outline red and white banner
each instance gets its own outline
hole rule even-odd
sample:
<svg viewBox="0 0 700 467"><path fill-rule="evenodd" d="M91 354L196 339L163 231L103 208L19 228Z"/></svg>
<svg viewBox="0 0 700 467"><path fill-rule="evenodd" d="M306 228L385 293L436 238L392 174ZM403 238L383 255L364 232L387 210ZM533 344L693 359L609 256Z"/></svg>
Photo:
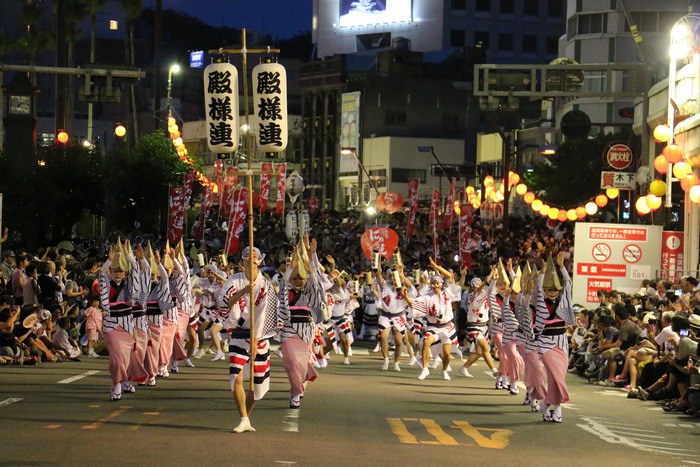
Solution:
<svg viewBox="0 0 700 467"><path fill-rule="evenodd" d="M177 244L183 235L185 211L185 205L186 201L185 194L185 190L183 186L171 186L169 189L168 216L168 227L167 236L171 244Z"/></svg>
<svg viewBox="0 0 700 467"><path fill-rule="evenodd" d="M195 171L191 171L184 174L184 183L183 185L185 190L185 194L187 201L188 205L192 194L193 187L195 180Z"/></svg>
<svg viewBox="0 0 700 467"><path fill-rule="evenodd" d="M224 178L223 188L220 203L220 217L227 219L230 217L233 203L233 197L236 186L237 176L232 175L235 169L229 168Z"/></svg>
<svg viewBox="0 0 700 467"><path fill-rule="evenodd" d="M260 208L262 212L267 211L270 189L271 181L272 163L267 162L261 164L261 168L263 173L261 176L260 187Z"/></svg>
<svg viewBox="0 0 700 467"><path fill-rule="evenodd" d="M415 221L415 216L418 210L419 206L418 196L419 180L415 179L410 179L408 182L409 213L408 218L408 224L406 234L406 238L407 240L411 238L414 229Z"/></svg>
<svg viewBox="0 0 700 467"><path fill-rule="evenodd" d="M221 206L222 199L224 191L223 188L223 166L222 161L218 160L215 163L215 182L217 185L218 193L215 204Z"/></svg>
<svg viewBox="0 0 700 467"><path fill-rule="evenodd" d="M468 203L461 203L460 209L459 226L459 237L460 241L459 245L460 249L461 265L461 270L467 270L471 268L472 262L472 233L473 207Z"/></svg>
<svg viewBox="0 0 700 467"><path fill-rule="evenodd" d="M277 169L278 173L277 178L277 187L276 210L276 214L283 214L284 210L285 199L286 177L286 164L282 163L277 165Z"/></svg>
<svg viewBox="0 0 700 467"><path fill-rule="evenodd" d="M238 252L239 248L239 239L244 227L248 208L248 191L246 188L236 189L233 195L233 210L228 225L225 253L228 254L234 254Z"/></svg>
<svg viewBox="0 0 700 467"><path fill-rule="evenodd" d="M438 216L438 206L439 202L440 194L438 190L434 190L431 206L430 211L430 215L429 220L432 225L434 222L437 226L436 222L435 222Z"/></svg>
<svg viewBox="0 0 700 467"><path fill-rule="evenodd" d="M586 278L586 302L592 303L599 302L599 298L596 293L600 290L611 291L613 286L613 283L611 279L603 278Z"/></svg>
<svg viewBox="0 0 700 467"><path fill-rule="evenodd" d="M213 189L211 186L207 186L203 195L200 213L199 220L194 232L194 237L196 241L201 241L203 237L205 228L206 220L209 214L213 201Z"/></svg>
<svg viewBox="0 0 700 467"><path fill-rule="evenodd" d="M684 232L662 231L662 239L660 275L674 281L678 279L683 275L684 265Z"/></svg>
<svg viewBox="0 0 700 467"><path fill-rule="evenodd" d="M308 200L308 204L310 212L314 212L317 210L318 206L318 198L316 197L309 197Z"/></svg>
<svg viewBox="0 0 700 467"><path fill-rule="evenodd" d="M454 211L455 189L456 179L452 177L447 203L445 209L443 221L442 225L442 229L448 232L451 228Z"/></svg>

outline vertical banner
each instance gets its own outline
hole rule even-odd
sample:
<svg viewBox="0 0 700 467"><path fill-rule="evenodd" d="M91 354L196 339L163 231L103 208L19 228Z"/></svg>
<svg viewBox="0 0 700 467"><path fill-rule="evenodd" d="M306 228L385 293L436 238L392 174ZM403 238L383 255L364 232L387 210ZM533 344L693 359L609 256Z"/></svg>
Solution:
<svg viewBox="0 0 700 467"><path fill-rule="evenodd" d="M442 225L442 227L448 234L451 227L454 212L455 190L456 179L452 178L449 192Z"/></svg>
<svg viewBox="0 0 700 467"><path fill-rule="evenodd" d="M261 177L260 186L260 210L263 212L267 211L270 189L271 181L272 163L267 162L261 164L262 173Z"/></svg>
<svg viewBox="0 0 700 467"><path fill-rule="evenodd" d="M178 243L183 234L184 218L185 191L183 186L171 186L169 189L168 216L168 226L167 237L171 244L175 244Z"/></svg>
<svg viewBox="0 0 700 467"><path fill-rule="evenodd" d="M253 102L257 125L254 130L258 149L267 152L281 152L286 148L288 137L287 90L286 69L278 63L262 63L255 66L252 71L253 87Z"/></svg>
<svg viewBox="0 0 700 467"><path fill-rule="evenodd" d="M282 163L277 165L277 186L276 209L276 214L283 214L284 210L285 199L286 179L286 164Z"/></svg>
<svg viewBox="0 0 700 467"><path fill-rule="evenodd" d="M459 243L461 262L461 270L467 270L471 268L472 262L472 257L471 253L472 249L472 231L473 207L467 203L461 203L460 207L459 228Z"/></svg>
<svg viewBox="0 0 700 467"><path fill-rule="evenodd" d="M214 63L207 66L204 70L204 85L206 121L208 132L207 141L210 151L216 154L223 154L235 152L239 144L239 109L238 72L235 66L228 63Z"/></svg>
<svg viewBox="0 0 700 467"><path fill-rule="evenodd" d="M248 191L246 188L236 189L233 198L233 208L228 226L228 230L227 235L225 251L226 254L234 254L238 252L239 248L239 240L244 227L248 208Z"/></svg>
<svg viewBox="0 0 700 467"><path fill-rule="evenodd" d="M207 186L204 194L202 200L200 213L199 220L194 232L194 237L196 241L201 241L203 238L206 223L213 201L213 189L211 186Z"/></svg>
<svg viewBox="0 0 700 467"><path fill-rule="evenodd" d="M220 217L227 219L230 217L233 204L233 197L235 188L235 184L237 176L232 175L235 169L229 168L225 177L224 178L223 188L221 196L220 207Z"/></svg>
<svg viewBox="0 0 700 467"><path fill-rule="evenodd" d="M661 259L661 265L658 277L667 278L674 282L679 279L683 275L684 267L684 232L670 231L662 231Z"/></svg>
<svg viewBox="0 0 700 467"><path fill-rule="evenodd" d="M439 194L438 190L434 190L433 197L431 205L429 221L430 221L431 225L434 223L437 225L438 211L438 206L440 194Z"/></svg>
<svg viewBox="0 0 700 467"><path fill-rule="evenodd" d="M439 265L440 263L439 239L438 236L438 224L439 220L437 214L433 218L431 225L432 229L433 251L433 257L435 262ZM436 210L437 212L437 207Z"/></svg>
<svg viewBox="0 0 700 467"><path fill-rule="evenodd" d="M223 163L220 159L215 162L215 182L217 186L218 191L215 204L221 206L221 202L223 195L224 190L223 189L223 178L222 174L223 170Z"/></svg>
<svg viewBox="0 0 700 467"><path fill-rule="evenodd" d="M195 179L195 171L191 171L184 174L184 192L186 200L186 205L188 205L191 197L194 183Z"/></svg>
<svg viewBox="0 0 700 467"><path fill-rule="evenodd" d="M317 210L318 206L318 198L316 197L309 197L308 200L308 204L310 212L314 212Z"/></svg>
<svg viewBox="0 0 700 467"><path fill-rule="evenodd" d="M408 218L408 224L406 234L406 239L409 240L412 236L414 228L415 222L415 216L418 210L419 205L418 200L418 195L419 179L410 179L408 182L409 213Z"/></svg>
<svg viewBox="0 0 700 467"><path fill-rule="evenodd" d="M357 91L355 92L343 93L341 99L341 120L340 124L341 128L340 143L340 148L349 148L354 149L359 159L360 156L360 133L359 129L361 96L361 92ZM339 161L339 174L357 174L359 170L358 161L352 153L346 154L341 153Z"/></svg>

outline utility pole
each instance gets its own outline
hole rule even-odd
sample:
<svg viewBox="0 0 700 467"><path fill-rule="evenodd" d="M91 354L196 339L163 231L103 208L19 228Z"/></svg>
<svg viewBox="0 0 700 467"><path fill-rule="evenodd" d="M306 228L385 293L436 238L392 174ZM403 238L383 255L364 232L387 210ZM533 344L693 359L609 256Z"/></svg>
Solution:
<svg viewBox="0 0 700 467"><path fill-rule="evenodd" d="M157 130L158 128L163 126L162 121L164 120L160 114L160 108L161 88L160 84L161 76L161 72L160 68L161 64L161 54L162 24L162 0L156 0L155 9L155 28L154 51L155 70L154 85L154 129Z"/></svg>
<svg viewBox="0 0 700 467"><path fill-rule="evenodd" d="M56 67L66 67L67 63L66 18L66 0L56 0ZM66 129L66 114L67 76L63 74L56 74L55 126L55 131L62 129Z"/></svg>

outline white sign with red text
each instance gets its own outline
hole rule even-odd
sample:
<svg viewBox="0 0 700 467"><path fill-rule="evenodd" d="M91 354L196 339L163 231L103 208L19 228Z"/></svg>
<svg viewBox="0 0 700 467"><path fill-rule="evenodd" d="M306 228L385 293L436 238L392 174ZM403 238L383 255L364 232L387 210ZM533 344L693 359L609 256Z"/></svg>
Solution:
<svg viewBox="0 0 700 467"><path fill-rule="evenodd" d="M660 277L666 277L671 280L676 280L682 276L684 267L684 257L683 252L684 248L683 241L684 232L664 231L662 239L661 266Z"/></svg>
<svg viewBox="0 0 700 467"><path fill-rule="evenodd" d="M627 293L636 293L640 288L641 280L650 278L651 272L659 268L661 261L661 243L662 227L656 226L621 224L606 224L577 222L575 229L574 262L573 273L573 301L584 306L592 307L599 302L596 294L600 289L609 290L616 290Z"/></svg>

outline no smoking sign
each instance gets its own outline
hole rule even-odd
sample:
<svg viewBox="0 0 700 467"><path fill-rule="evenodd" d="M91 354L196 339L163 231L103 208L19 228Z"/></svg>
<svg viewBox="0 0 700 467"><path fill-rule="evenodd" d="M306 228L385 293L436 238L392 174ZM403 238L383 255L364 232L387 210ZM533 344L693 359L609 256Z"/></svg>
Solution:
<svg viewBox="0 0 700 467"><path fill-rule="evenodd" d="M593 246L592 255L595 260L599 262L605 262L610 258L612 250L608 244L604 243L599 243Z"/></svg>
<svg viewBox="0 0 700 467"><path fill-rule="evenodd" d="M631 244L624 247L622 254L623 254L623 258L626 262L631 263L636 263L641 260L642 256L642 252L640 246L633 244Z"/></svg>

